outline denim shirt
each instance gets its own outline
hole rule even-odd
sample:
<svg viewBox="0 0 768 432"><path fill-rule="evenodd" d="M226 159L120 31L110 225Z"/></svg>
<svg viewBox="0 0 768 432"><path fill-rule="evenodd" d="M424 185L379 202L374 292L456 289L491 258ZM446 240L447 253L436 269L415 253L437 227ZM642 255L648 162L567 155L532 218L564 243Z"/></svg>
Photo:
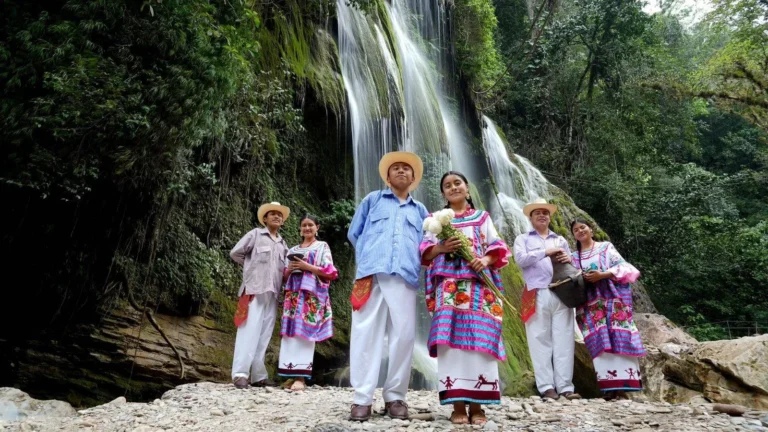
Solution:
<svg viewBox="0 0 768 432"><path fill-rule="evenodd" d="M380 273L399 275L415 289L418 285L421 262L419 248L423 235L422 229L423 221L429 213L423 204L415 200L409 195L406 201L401 203L399 198L388 188L384 190L371 192L363 199L356 211L348 231L348 239L356 249L357 279Z"/></svg>

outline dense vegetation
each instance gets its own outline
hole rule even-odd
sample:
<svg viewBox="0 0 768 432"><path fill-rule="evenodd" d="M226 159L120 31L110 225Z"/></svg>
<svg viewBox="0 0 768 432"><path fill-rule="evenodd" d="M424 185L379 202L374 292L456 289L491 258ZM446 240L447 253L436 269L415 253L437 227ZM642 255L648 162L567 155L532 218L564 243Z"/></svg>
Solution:
<svg viewBox="0 0 768 432"><path fill-rule="evenodd" d="M21 306L3 314L1 339L23 341L43 333L52 338L68 332L68 327L98 317L99 307L124 300L127 288L141 304L176 315L205 314L231 329L232 298L240 282L239 272L227 252L244 233L256 226L255 211L260 202L279 201L292 207L297 215L308 210L321 216L323 239L344 239L344 227L353 209L351 159L337 115L343 108L343 90L334 52L335 44L324 29L333 3L320 1L254 2L72 0L39 2L9 1L0 5L0 139L2 147L1 187L5 206L2 218L4 268L14 269L13 283L3 304ZM283 231L290 244L298 243L298 220L292 217ZM351 265L347 248L334 249L342 266ZM18 329L33 304L37 319ZM325 344L328 359L338 355L338 346ZM336 340L345 344L347 326L341 326ZM333 160L333 176L318 167ZM347 308L335 306L342 323ZM337 285L341 293L350 286L343 281ZM317 132L309 137L306 127Z"/></svg>
<svg viewBox="0 0 768 432"><path fill-rule="evenodd" d="M98 0L38 1L6 0L0 4L0 185L5 205L1 220L5 267L14 275L3 304L19 305L0 318L0 342L66 334L70 325L97 320L104 309L123 302L129 289L140 303L173 315L208 315L230 330L232 297L239 283L239 271L227 254L239 237L256 225L255 209L263 201L281 201L299 214L309 210L321 217L321 238L329 241L344 279L334 284L336 335L332 343L318 345L321 361L340 360L348 339L351 251L343 239L354 204L352 154L347 135L346 102L334 36L334 0L225 1L183 0ZM645 15L638 1L592 0L456 0L444 3L452 8L456 72L471 103L498 121L515 151L529 157L603 226L626 257L642 269L649 290L661 311L703 337L726 337L723 326L707 324L725 320L768 322L768 299L760 289L768 282L768 173L768 66L766 2L719 0L706 20L688 29L672 14ZM298 242L297 218L291 218L283 233L291 244ZM375 0L353 0L371 14L382 9ZM520 278L509 268L506 279Z"/></svg>
<svg viewBox="0 0 768 432"><path fill-rule="evenodd" d="M622 253L643 271L646 284L660 311L703 338L728 337L726 320L749 322L748 326L768 327L768 300L763 289L768 279L768 114L768 3L742 0L717 0L705 20L687 29L672 13L644 14L641 1L583 0L525 3L520 0L494 0L498 20L519 25L498 25L494 43L507 66L500 71L496 57L485 50L458 52L460 65L472 66L464 69L478 105L497 117L515 151L529 157L555 184L560 186L610 234ZM458 34L457 46L487 46L487 34L477 30ZM464 19L470 25L496 29L496 20ZM492 3L473 0L456 0L456 4Z"/></svg>

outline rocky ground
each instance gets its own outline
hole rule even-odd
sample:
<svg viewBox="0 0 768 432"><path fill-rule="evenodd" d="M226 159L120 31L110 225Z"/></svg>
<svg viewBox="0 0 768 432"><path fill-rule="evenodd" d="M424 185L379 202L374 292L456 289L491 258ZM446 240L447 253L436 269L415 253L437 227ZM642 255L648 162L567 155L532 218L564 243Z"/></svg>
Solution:
<svg viewBox="0 0 768 432"><path fill-rule="evenodd" d="M409 431L472 430L472 426L454 426L449 421L450 407L439 405L436 393L431 391L412 391L407 395L413 418L407 421L395 420L375 414L370 422L360 423L347 420L352 393L350 388L312 387L302 393L279 389L257 389L237 390L232 385L208 383L182 385L164 394L162 398L149 403L128 403L121 397L110 403L75 412L57 411L58 417L45 416L42 409L38 412L16 411L16 421L7 408L0 422L0 431L118 431L134 432L189 431L296 431L339 432L355 430L378 431ZM526 399L504 397L501 405L487 407L486 411L490 421L482 430L572 431L768 431L768 412L747 410L743 415L734 417L716 412L713 405L704 403L675 405L637 401L606 402L601 399L545 402L533 397ZM375 411L380 412L384 407L379 392L376 396Z"/></svg>

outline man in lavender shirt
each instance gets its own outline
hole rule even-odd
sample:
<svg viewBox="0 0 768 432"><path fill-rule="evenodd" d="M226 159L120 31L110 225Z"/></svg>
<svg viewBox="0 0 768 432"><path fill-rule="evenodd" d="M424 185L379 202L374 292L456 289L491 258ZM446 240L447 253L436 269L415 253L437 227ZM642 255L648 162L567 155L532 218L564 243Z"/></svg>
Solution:
<svg viewBox="0 0 768 432"><path fill-rule="evenodd" d="M548 287L552 281L553 268L550 256L559 262L568 263L571 259L569 246L566 240L549 229L551 215L557 211L557 206L548 203L543 199L538 199L524 207L523 211L530 219L534 229L517 237L514 243L514 254L517 264L521 267L527 290L535 290L535 311L525 323L529 349L533 364L537 388L543 398L557 399L561 396L571 399L579 398L572 383L574 360L574 309L566 307Z"/></svg>

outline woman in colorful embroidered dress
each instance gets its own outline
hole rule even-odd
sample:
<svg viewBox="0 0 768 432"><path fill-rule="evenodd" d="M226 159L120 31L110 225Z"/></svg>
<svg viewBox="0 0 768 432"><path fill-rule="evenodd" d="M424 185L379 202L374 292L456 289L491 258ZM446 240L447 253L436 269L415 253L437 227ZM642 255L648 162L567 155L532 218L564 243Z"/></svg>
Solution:
<svg viewBox="0 0 768 432"><path fill-rule="evenodd" d="M484 424L487 420L479 404L500 404L498 361L506 359L502 335L502 305L491 290L484 287L478 272L488 272L498 289L504 292L498 269L508 264L511 251L499 236L488 213L474 208L469 192L469 185L465 176L451 170L441 178L441 193L448 201L448 205L456 214L451 223L471 240L476 257L471 263L451 253L459 249L460 241L454 237L440 243L434 233L427 232L420 248L424 265L429 265L426 274L426 301L429 312L433 315L428 344L430 355L438 359L439 396L441 404L453 403L454 409L450 420L455 424ZM469 417L466 407L469 403Z"/></svg>
<svg viewBox="0 0 768 432"><path fill-rule="evenodd" d="M278 376L295 378L291 390L303 390L305 386L305 379L311 378L315 343L331 338L333 334L331 304L328 290L331 280L338 278L338 272L334 267L330 250L328 244L317 240L316 236L319 228L316 217L307 214L299 221L303 242L289 250L284 278L286 282L281 327L281 344L278 368Z"/></svg>
<svg viewBox="0 0 768 432"><path fill-rule="evenodd" d="M627 391L642 391L639 363L639 357L644 356L645 352L638 330L633 319L632 293L630 284L638 279L640 272L633 266L624 260L611 243L594 241L589 223L582 219L576 219L571 224L571 231L576 239L577 251L573 253L573 265L584 271L584 279L592 284L587 290L588 301L584 306L576 309L576 318L578 327L583 335L585 343L593 359L599 387L607 400L628 399Z"/></svg>

